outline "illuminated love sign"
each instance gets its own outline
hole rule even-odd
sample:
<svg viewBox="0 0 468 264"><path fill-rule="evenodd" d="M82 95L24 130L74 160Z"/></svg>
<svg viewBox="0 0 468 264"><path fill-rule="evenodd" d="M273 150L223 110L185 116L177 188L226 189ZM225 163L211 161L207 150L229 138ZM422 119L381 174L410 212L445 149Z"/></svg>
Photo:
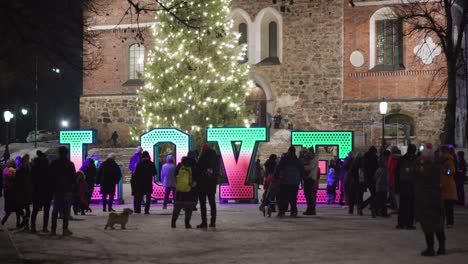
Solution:
<svg viewBox="0 0 468 264"><path fill-rule="evenodd" d="M353 131L291 131L291 145L304 147L307 148L314 147L316 153L317 151L317 147L322 146L338 146L338 157L343 160L353 148ZM317 189L316 203L326 203L327 193L327 189ZM303 189L298 191L298 203L304 203L306 202ZM335 202L339 202L340 197L342 196L340 189L337 189ZM320 172L322 175L322 167L327 165L322 163L325 161L319 161ZM326 168L324 173L326 176Z"/></svg>
<svg viewBox="0 0 468 264"><path fill-rule="evenodd" d="M268 129L260 126L255 128L207 128L206 135L207 142L217 143L218 145L228 181L228 184L221 184L219 187L219 197L220 201L231 199L257 199L256 190L253 184L246 184L249 168L253 167L254 161L258 147L258 143L269 141ZM239 144L239 150L236 145L236 144Z"/></svg>
<svg viewBox="0 0 468 264"><path fill-rule="evenodd" d="M206 141L218 144L228 183L219 185L219 198L222 202L226 200L257 199L256 190L253 185L246 184L249 172L253 166L259 143L269 141L268 129L264 127L257 127L253 128L206 128ZM153 186L152 198L157 199L164 199L164 189L158 181L159 169L158 163L159 151L159 144L168 143L175 145L175 160L177 164L191 150L193 143L193 136L175 128L155 128L145 133L140 136L140 143L143 149L148 151L155 164L157 172ZM353 147L353 132L349 131L292 131L291 136L291 145L300 146L307 148L312 147L316 149L320 146L338 146L338 158L344 159ZM87 145L95 143L96 136L94 130L77 130L73 131L60 131L60 144L70 144L70 158L77 168L80 168L85 157ZM317 203L326 202L326 190L320 189L317 193ZM319 161L320 173L326 175L327 161ZM299 191L298 202L305 202L303 190ZM336 202L342 194L337 189Z"/></svg>
<svg viewBox="0 0 468 264"><path fill-rule="evenodd" d="M178 129L174 128L155 128L145 133L140 136L140 144L143 149L149 152L151 158L154 162L156 167L157 175L153 183L153 187L152 198L160 200L164 199L164 195L165 189L159 181L160 177L159 166L158 167L159 161L159 149L158 145L162 143L169 143L175 145L175 155L174 159L177 165L181 161L182 157L187 156L187 153L192 149L193 139L191 135L184 132ZM172 199L172 192L171 197Z"/></svg>

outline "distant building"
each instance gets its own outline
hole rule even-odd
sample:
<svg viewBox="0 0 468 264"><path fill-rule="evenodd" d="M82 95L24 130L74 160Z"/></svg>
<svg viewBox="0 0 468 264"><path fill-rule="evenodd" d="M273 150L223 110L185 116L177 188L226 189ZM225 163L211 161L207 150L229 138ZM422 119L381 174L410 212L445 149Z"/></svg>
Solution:
<svg viewBox="0 0 468 264"><path fill-rule="evenodd" d="M246 103L258 115L257 123L264 125L278 113L287 118L296 130L354 130L360 135L362 144L380 144L382 118L377 107L384 96L389 105L386 134L389 143L403 142L403 125L408 125L412 141L425 141L438 142L443 122L446 98L444 94L433 96L445 77L436 73L444 56L435 54L417 53L422 43L422 36L402 37L402 23L395 19L392 1L354 1L355 7L348 6L348 1L337 0L323 1L298 0L294 1L268 1L234 0L235 8L230 16L234 21L234 29L242 33L241 41L249 45L246 61L252 64L251 78L257 84ZM129 142L129 125L140 121L135 104L135 91L142 83L135 74L143 70L144 58L151 46L151 41L147 41L144 46L138 46L133 38L135 25L122 23L117 26L122 12L120 7L126 5L127 1L115 0L109 6L109 16L92 18L96 25L85 30L100 30L103 49L103 64L99 69L84 77L83 92L80 103L82 128L97 128L101 141L109 139L114 130L118 131L120 141ZM155 21L146 17L139 25L144 27Z"/></svg>

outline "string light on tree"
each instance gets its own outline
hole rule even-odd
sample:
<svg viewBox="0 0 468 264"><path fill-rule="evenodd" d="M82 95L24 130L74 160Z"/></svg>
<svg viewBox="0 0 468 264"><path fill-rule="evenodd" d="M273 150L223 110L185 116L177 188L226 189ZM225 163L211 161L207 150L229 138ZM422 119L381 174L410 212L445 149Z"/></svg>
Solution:
<svg viewBox="0 0 468 264"><path fill-rule="evenodd" d="M240 34L232 30L233 22L225 20L231 9L231 0L216 0L199 3L193 1L180 3L179 8L172 10L177 17L185 18L190 27L176 20L167 12L156 12L157 25L150 27L154 41L154 47L148 54L145 66L145 72L142 76L145 82L144 86L138 90L138 96L143 99L137 101L142 122L141 126L132 128L134 136L140 134L151 128L176 126L181 130L186 131L194 136L196 142L200 142L204 139L205 127L222 126L248 126L250 122L248 114L244 107L245 97L249 95L251 89L255 85L248 79L249 65L238 63L244 58L246 51L246 45L237 45ZM164 0L163 3L167 6L178 4L176 0Z"/></svg>

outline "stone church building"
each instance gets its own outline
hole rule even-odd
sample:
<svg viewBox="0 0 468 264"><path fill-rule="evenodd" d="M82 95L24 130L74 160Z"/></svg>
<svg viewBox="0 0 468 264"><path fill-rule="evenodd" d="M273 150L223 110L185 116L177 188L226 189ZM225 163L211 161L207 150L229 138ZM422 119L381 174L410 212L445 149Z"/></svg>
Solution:
<svg viewBox="0 0 468 264"><path fill-rule="evenodd" d="M233 0L234 8L229 18L234 20L234 29L241 33L240 41L248 44L247 60L251 65L251 79L257 84L252 93L246 100L246 104L257 112L261 124L268 125L272 116L279 114L283 117L282 128L286 128L288 123L298 130L355 130L355 145L380 144L382 132L382 116L379 112L379 104L383 99L388 102L389 111L385 117L385 137L388 144L404 143L405 127L413 142L429 141L437 143L442 129L446 99L445 91L440 91L445 76L438 71L443 63L443 55L432 39L415 35L408 37L403 34L404 25L396 18L394 7L399 1L390 0L380 1L364 0L354 1L354 6L350 6L347 0L297 0L293 1L269 0ZM152 47L149 40L143 45L137 45L134 35L137 26L147 28L155 22L152 17L143 17L138 25L126 19L120 21L128 4L126 0L111 0L107 6L106 16L87 17L92 25L87 30L98 32L102 49L102 64L98 69L84 76L83 91L80 101L80 128L97 128L101 144L105 143L114 131L118 131L120 144L130 145L129 125L140 121L135 104L137 87L143 85L136 72L143 72L146 53ZM146 40L150 39L147 31Z"/></svg>

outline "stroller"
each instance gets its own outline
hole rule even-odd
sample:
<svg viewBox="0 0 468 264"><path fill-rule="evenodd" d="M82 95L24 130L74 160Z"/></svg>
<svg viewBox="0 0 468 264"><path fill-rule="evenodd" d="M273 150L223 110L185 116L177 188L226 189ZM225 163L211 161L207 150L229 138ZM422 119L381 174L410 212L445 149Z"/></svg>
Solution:
<svg viewBox="0 0 468 264"><path fill-rule="evenodd" d="M272 179L274 178L268 179L268 177L266 178L264 186L266 185L267 186L266 190L263 195L262 200L262 204L260 205L260 209L263 213L264 217L265 216L271 217L271 213L276 212L276 205L278 201L277 197L278 197L280 187L279 180L277 179ZM271 177L273 176L268 176Z"/></svg>

